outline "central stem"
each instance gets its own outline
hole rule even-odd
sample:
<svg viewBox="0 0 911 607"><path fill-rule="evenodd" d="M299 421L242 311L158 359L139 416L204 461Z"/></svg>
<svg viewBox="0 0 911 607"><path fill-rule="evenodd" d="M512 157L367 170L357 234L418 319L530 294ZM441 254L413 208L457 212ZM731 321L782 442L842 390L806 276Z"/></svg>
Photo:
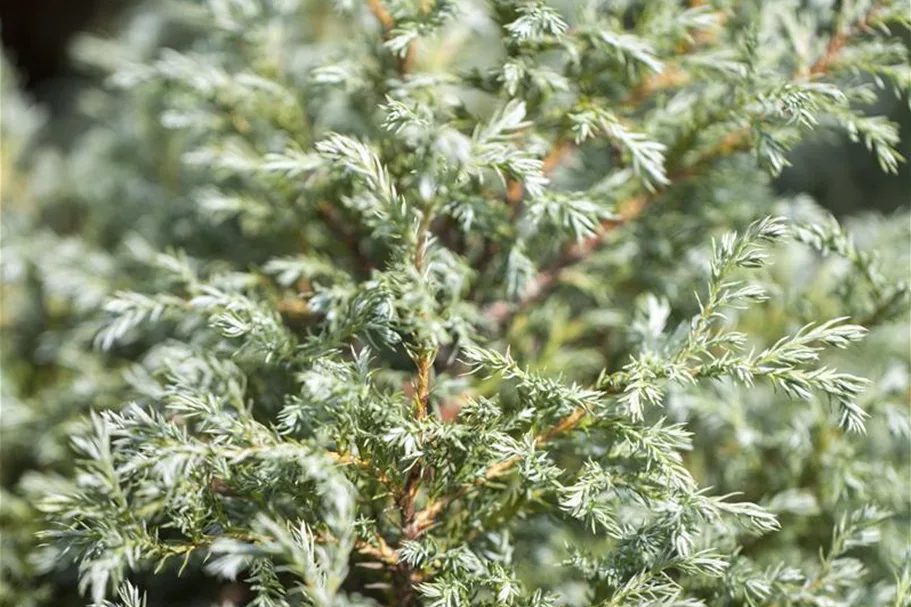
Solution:
<svg viewBox="0 0 911 607"><path fill-rule="evenodd" d="M417 512L416 505L421 483L425 470L423 464L419 461L414 464L408 474L404 487L397 500L401 518L401 541L414 539L420 534L421 528L416 524ZM414 358L416 369L413 385L415 390L413 414L416 420L423 420L428 416L431 387L431 375L438 348L422 344ZM394 575L398 603L400 607L410 607L417 602L414 587L418 574L411 565L400 561ZM419 275L423 273L425 255L429 230L432 217L431 213L425 212L418 226L413 263Z"/></svg>

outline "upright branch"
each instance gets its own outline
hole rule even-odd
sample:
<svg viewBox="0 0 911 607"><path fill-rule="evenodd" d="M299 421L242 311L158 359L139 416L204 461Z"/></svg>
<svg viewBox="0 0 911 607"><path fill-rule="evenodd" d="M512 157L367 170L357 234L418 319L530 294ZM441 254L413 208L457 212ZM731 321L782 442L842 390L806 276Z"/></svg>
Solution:
<svg viewBox="0 0 911 607"><path fill-rule="evenodd" d="M415 379L415 415L418 420L427 417L430 389L431 391L431 375L436 355L436 349L420 343L414 359L417 369ZM424 269L424 263L433 216L429 208L423 210L423 214L418 226L415 242L415 250L413 260L414 267L418 276L422 276Z"/></svg>
<svg viewBox="0 0 911 607"><path fill-rule="evenodd" d="M403 487L396 500L398 505L401 522L401 540L410 540L416 537L415 529L416 503L425 471L421 460L413 463ZM432 372L437 350L425 344L419 344L413 359L417 369L414 378L414 418L419 421L425 419L428 414ZM414 584L418 576L414 567L406 562L398 562L395 573L396 589L399 606L406 607L416 602ZM429 208L423 210L423 215L417 229L413 265L419 277L423 274L426 250L433 216Z"/></svg>

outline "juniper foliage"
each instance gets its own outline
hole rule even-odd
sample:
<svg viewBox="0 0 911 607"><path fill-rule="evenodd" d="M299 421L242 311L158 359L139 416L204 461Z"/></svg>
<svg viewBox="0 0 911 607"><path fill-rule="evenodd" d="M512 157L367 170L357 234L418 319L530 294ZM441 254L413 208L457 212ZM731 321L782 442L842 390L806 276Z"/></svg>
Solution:
<svg viewBox="0 0 911 607"><path fill-rule="evenodd" d="M911 84L907 50L893 35L910 25L904 3L884 1L487 1L188 0L140 9L120 38L83 40L77 57L108 77L108 86L81 92L82 134L63 151L42 142L41 116L22 102L4 69L3 156L3 603L10 604L337 606L814 606L911 605L909 410L909 215L864 216L839 224L807 198L775 200L768 185L801 139L839 130L863 141L887 173L902 164L895 125L862 111L879 90L904 95ZM157 34L171 27L186 34L170 48L156 51Z"/></svg>

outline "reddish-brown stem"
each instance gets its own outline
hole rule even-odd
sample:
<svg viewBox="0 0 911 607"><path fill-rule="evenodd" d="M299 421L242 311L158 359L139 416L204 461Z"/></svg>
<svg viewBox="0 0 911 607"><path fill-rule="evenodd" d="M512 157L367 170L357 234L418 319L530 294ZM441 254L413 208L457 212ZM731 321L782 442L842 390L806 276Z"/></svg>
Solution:
<svg viewBox="0 0 911 607"><path fill-rule="evenodd" d="M689 82L690 78L690 74L675 66L667 66L664 70L647 78L638 86L634 89L624 101L624 105L636 105L641 103L660 91L675 87Z"/></svg>
<svg viewBox="0 0 911 607"><path fill-rule="evenodd" d="M422 346L414 359L416 370L414 381L414 417L418 420L424 420L428 414L432 371L437 352L436 348ZM420 462L416 462L409 471L405 485L396 497L401 519L402 539L414 539L412 531L416 514L416 505L425 466ZM394 578L399 605L405 607L414 604L415 600L414 580L419 574L410 564L399 562L394 573ZM430 210L426 210L418 227L413 264L419 275L423 271L426 249L432 217Z"/></svg>
<svg viewBox="0 0 911 607"><path fill-rule="evenodd" d="M857 31L864 31L868 30L873 19L883 3L878 1L870 8L859 22L855 24L853 30L837 25L836 30L828 41L824 54L809 67L805 75L811 78L826 74L837 59L839 54L852 38L857 35Z"/></svg>
<svg viewBox="0 0 911 607"><path fill-rule="evenodd" d="M383 28L387 32L393 28L395 24L395 22L382 0L366 0L370 10L380 22Z"/></svg>
<svg viewBox="0 0 911 607"><path fill-rule="evenodd" d="M357 542L355 546L359 553L372 558L380 562L390 566L396 566L400 563L395 552L378 533L376 536L378 546L374 546L362 540Z"/></svg>
<svg viewBox="0 0 911 607"><path fill-rule="evenodd" d="M431 351L422 354L417 357L417 371L415 379L415 393L414 397L415 405L415 417L420 420L427 417L430 391L430 382L433 363L435 359L435 352Z"/></svg>
<svg viewBox="0 0 911 607"><path fill-rule="evenodd" d="M409 472L405 485L397 498L401 521L402 538L408 540L415 538L416 503L424 471L422 464L417 461ZM431 385L431 374L436 350L420 352L415 361L417 366L414 398L416 419L424 419L427 415ZM399 561L394 576L397 595L400 607L406 607L415 603L415 594L413 581L418 573L411 565Z"/></svg>
<svg viewBox="0 0 911 607"><path fill-rule="evenodd" d="M474 489L481 487L491 481L506 474L517 464L521 461L522 457L513 457L492 465L487 469L483 477L480 477L470 485L466 485L451 493L432 501L415 516L409 532L413 537L417 537L431 527L439 515L450 503L467 495ZM588 411L584 408L578 408L564 418L554 426L538 434L535 440L536 445L540 446L555 438L572 430L585 418Z"/></svg>
<svg viewBox="0 0 911 607"><path fill-rule="evenodd" d="M587 258L601 243L610 232L639 215L650 201L659 194L655 194L635 196L620 203L618 216L603 221L597 233L581 242L567 246L559 257L545 269L539 272L531 282L520 300L515 304L502 300L493 303L486 308L485 316L494 323L501 324L507 320L517 311L541 300L557 283L564 270Z"/></svg>
<svg viewBox="0 0 911 607"><path fill-rule="evenodd" d="M562 138L555 141L549 152L542 160L542 171L544 175L548 175L552 173L562 161L574 148L573 142ZM507 202L516 210L524 195L524 186L520 181L512 179L507 180Z"/></svg>
<svg viewBox="0 0 911 607"><path fill-rule="evenodd" d="M557 436L565 433L576 427L586 415L587 410L583 408L578 408L554 426L536 437L536 445L542 445Z"/></svg>
<svg viewBox="0 0 911 607"><path fill-rule="evenodd" d="M841 28L837 28L836 32L832 36L828 42L824 53L808 70L810 76L816 76L826 72L840 51L848 41L848 32Z"/></svg>
<svg viewBox="0 0 911 607"><path fill-rule="evenodd" d="M382 484L386 486L391 486L392 481L384 471L378 468L368 461L348 454L340 453L330 451L326 454L337 463L341 465L353 465L369 472Z"/></svg>
<svg viewBox="0 0 911 607"><path fill-rule="evenodd" d="M370 10L382 25L384 32L384 38L388 39L388 35L395 28L395 21L382 0L367 0L368 6ZM397 64L399 72L403 74L411 71L416 56L417 46L416 40L412 40L406 49L405 55L398 58ZM426 4L422 4L422 10L426 13L429 8Z"/></svg>

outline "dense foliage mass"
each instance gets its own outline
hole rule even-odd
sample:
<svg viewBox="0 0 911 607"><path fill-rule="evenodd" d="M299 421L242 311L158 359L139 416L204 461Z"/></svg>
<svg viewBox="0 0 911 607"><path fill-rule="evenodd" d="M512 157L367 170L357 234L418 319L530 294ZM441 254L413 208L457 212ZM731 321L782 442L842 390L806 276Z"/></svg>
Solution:
<svg viewBox="0 0 911 607"><path fill-rule="evenodd" d="M893 36L909 27L907 5L900 1L452 0L188 0L145 7L117 39L85 39L74 52L86 66L109 75L108 86L80 92L78 125L48 124L18 96L8 69L3 82L3 239L2 604L6 605L416 606L911 606L911 438L908 304L911 225L908 212L837 222L808 198L776 200L768 185L799 141L841 131L864 143L887 173L902 164L895 125L862 109L881 91L904 96L911 84L907 48ZM79 132L64 149L47 141L61 127Z"/></svg>

